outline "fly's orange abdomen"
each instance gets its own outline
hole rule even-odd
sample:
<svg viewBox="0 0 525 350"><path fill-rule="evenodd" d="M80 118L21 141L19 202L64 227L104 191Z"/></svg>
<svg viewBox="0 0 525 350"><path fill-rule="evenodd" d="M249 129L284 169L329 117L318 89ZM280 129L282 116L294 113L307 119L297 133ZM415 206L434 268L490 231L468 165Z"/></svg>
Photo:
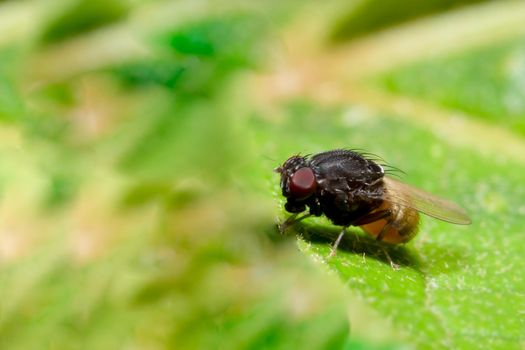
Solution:
<svg viewBox="0 0 525 350"><path fill-rule="evenodd" d="M419 221L419 216L418 212L412 209L395 205L392 205L385 201L378 210L390 209L392 213L390 219L391 221L383 235L382 241L393 244L405 243L412 239L417 233ZM377 237L387 224L387 219L382 219L365 225L360 226L366 233L375 238Z"/></svg>

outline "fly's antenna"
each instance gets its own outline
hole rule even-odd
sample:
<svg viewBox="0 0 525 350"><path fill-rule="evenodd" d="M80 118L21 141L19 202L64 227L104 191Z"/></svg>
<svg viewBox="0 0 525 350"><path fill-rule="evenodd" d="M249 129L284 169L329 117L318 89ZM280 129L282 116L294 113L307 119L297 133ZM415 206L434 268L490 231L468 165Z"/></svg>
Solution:
<svg viewBox="0 0 525 350"><path fill-rule="evenodd" d="M265 154L262 154L262 157L273 162L276 162L277 160Z"/></svg>

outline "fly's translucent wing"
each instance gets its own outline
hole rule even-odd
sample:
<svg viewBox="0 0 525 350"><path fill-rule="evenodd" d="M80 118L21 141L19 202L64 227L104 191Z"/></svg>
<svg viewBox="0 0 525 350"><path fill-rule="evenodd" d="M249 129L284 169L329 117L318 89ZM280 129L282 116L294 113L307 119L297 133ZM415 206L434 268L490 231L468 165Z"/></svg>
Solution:
<svg viewBox="0 0 525 350"><path fill-rule="evenodd" d="M444 199L439 198L429 193L398 181L389 177L384 177L383 180L387 189L386 200L399 205L409 207L435 218L448 222L456 224L467 225L471 223L471 221L464 209L454 203Z"/></svg>

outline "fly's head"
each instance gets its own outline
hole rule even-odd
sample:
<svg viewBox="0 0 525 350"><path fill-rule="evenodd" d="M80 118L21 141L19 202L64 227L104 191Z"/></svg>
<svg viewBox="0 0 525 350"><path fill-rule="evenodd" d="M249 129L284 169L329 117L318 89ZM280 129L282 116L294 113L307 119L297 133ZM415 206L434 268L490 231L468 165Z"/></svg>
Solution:
<svg viewBox="0 0 525 350"><path fill-rule="evenodd" d="M311 196L315 195L317 188L317 181L315 173L309 165L305 157L297 156L293 156L284 162L284 164L276 169L276 172L280 173L281 177L281 181L280 183L283 196L287 198L287 202L285 206L286 210L292 213L298 213L304 211L306 207L305 203Z"/></svg>

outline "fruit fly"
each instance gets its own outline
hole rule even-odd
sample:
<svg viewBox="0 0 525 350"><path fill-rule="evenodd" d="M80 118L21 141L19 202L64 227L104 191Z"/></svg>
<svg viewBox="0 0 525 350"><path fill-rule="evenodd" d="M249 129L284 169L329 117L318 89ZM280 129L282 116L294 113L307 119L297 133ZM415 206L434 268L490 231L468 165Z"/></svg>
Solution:
<svg viewBox="0 0 525 350"><path fill-rule="evenodd" d="M281 225L281 231L291 224L310 216L319 216L324 215L336 225L344 227L334 244L332 252L335 251L348 226L359 226L368 234L377 240L393 244L406 243L416 235L419 222L419 212L447 222L463 225L470 224L471 220L463 209L453 203L384 175L390 168L383 164L378 164L372 155L351 150L339 149L308 156L292 156L275 170L281 175L280 187L286 200L285 209L293 215ZM297 218L298 214L308 210L307 214Z"/></svg>

